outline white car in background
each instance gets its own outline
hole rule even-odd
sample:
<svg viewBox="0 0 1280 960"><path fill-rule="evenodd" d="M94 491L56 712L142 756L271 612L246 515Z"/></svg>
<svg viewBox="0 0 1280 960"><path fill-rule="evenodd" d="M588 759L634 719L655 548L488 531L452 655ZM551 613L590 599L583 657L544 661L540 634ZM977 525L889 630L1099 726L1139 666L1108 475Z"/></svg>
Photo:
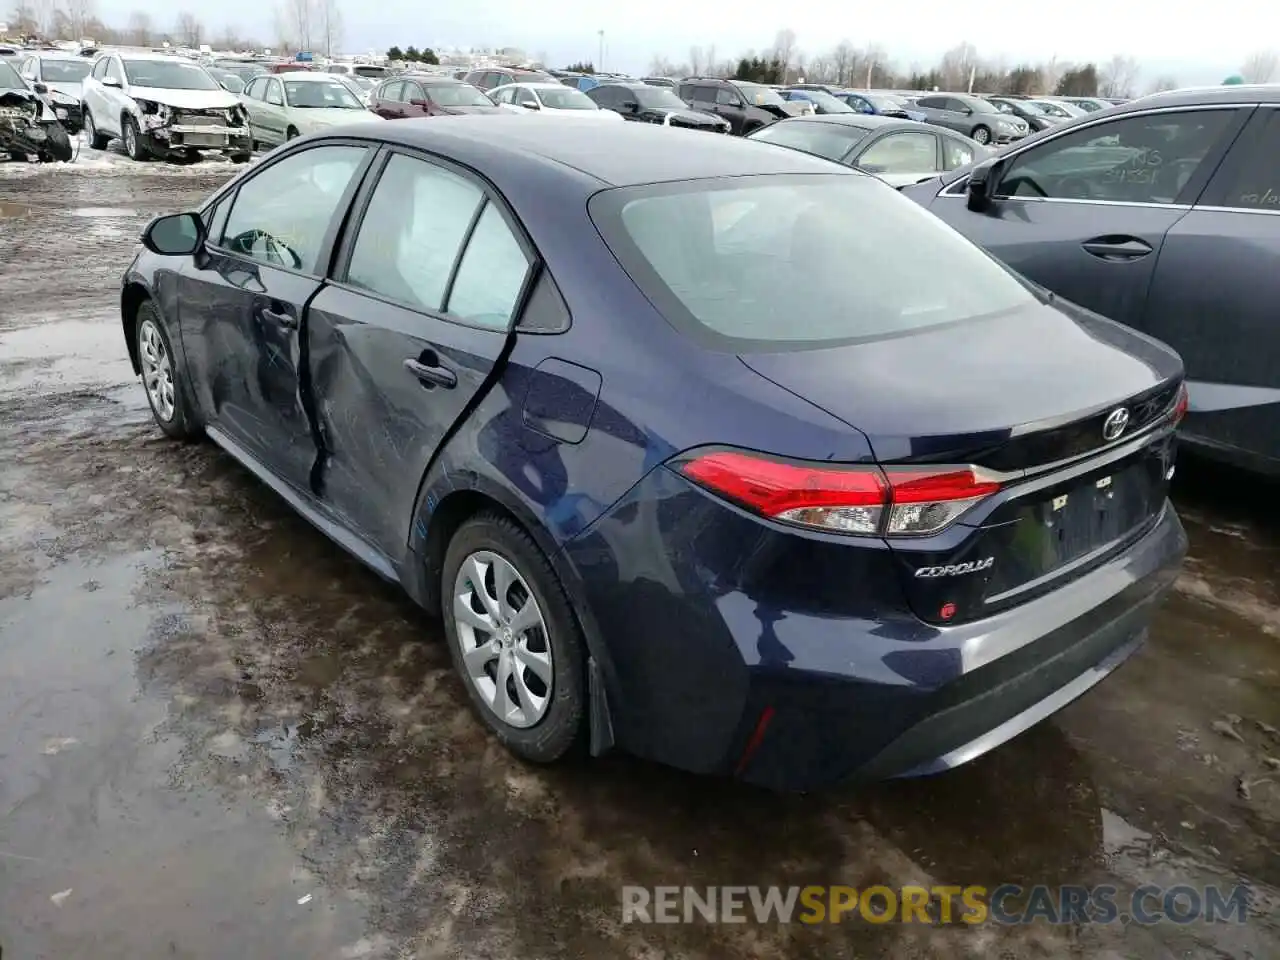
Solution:
<svg viewBox="0 0 1280 960"><path fill-rule="evenodd" d="M259 76L248 82L240 99L249 112L253 140L265 147L275 146L299 136L320 131L337 125L365 122L385 122L382 118L369 111L354 92L346 77L329 74L294 71L282 74Z"/></svg>
<svg viewBox="0 0 1280 960"><path fill-rule="evenodd" d="M235 95L225 91L203 67L183 57L114 51L99 55L81 86L84 109L84 133L92 148L103 150L112 138L121 139L130 158L141 161L153 157L196 159L202 150L221 150L237 163L250 159L251 139L247 113Z"/></svg>
<svg viewBox="0 0 1280 960"><path fill-rule="evenodd" d="M559 83L541 82L526 82L501 85L487 91L489 97L504 110L517 113L535 113L565 117L576 117L607 122L624 122L623 117L615 111L602 109L582 92Z"/></svg>

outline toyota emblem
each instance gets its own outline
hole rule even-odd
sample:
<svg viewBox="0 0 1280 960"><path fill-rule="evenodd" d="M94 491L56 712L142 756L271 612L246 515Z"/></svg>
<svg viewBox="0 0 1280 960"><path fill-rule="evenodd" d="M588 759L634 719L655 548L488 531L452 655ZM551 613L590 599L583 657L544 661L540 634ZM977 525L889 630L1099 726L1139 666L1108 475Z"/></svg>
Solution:
<svg viewBox="0 0 1280 960"><path fill-rule="evenodd" d="M1112 441L1120 437L1127 428L1130 418L1129 409L1121 407L1111 412L1106 418L1103 425L1103 435L1105 441Z"/></svg>

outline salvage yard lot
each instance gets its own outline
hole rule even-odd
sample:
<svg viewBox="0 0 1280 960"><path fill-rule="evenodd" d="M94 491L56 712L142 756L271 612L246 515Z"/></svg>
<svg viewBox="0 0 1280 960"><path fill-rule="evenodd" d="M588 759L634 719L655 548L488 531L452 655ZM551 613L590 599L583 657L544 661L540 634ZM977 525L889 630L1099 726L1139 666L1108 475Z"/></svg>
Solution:
<svg viewBox="0 0 1280 960"><path fill-rule="evenodd" d="M545 770L520 765L474 719L434 622L311 528L216 447L163 442L128 365L117 313L118 281L142 225L154 214L191 208L234 172L229 163L134 165L112 149L63 166L0 164L0 892L0 949L16 957L492 957L613 956L762 957L1280 957L1280 773L1267 764L1280 754L1280 539L1270 487L1209 466L1187 465L1174 495L1191 538L1191 557L1142 654L1064 713L969 766L937 778L782 797L616 757ZM1246 925L1043 927L876 925L622 925L622 886L769 884L1080 885L1251 886Z"/></svg>

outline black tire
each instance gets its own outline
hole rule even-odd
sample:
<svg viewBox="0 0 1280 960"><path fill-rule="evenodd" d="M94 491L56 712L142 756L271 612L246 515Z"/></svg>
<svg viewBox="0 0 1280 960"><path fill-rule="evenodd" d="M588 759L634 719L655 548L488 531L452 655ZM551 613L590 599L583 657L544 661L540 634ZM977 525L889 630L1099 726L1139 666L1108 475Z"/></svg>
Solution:
<svg viewBox="0 0 1280 960"><path fill-rule="evenodd" d="M86 107L84 111L83 127L92 149L101 151L106 149L110 141L110 137L102 134L97 130L96 124L93 119L91 114Z"/></svg>
<svg viewBox="0 0 1280 960"><path fill-rule="evenodd" d="M154 305L149 301L144 301L137 309L134 327L135 347L137 351L145 393L156 423L165 434L174 439L191 441L199 438L203 432L193 416L184 371L178 366L165 325ZM148 385L149 368L147 339L151 330L155 330L168 360L171 382L172 413L166 418L164 408L152 395L152 390Z"/></svg>
<svg viewBox="0 0 1280 960"><path fill-rule="evenodd" d="M68 132L60 126L53 125L48 128L46 147L41 159L59 162L69 162L73 155L73 149Z"/></svg>
<svg viewBox="0 0 1280 960"><path fill-rule="evenodd" d="M8 155L9 159L14 162L27 162L28 158L25 153L15 151L11 151Z"/></svg>
<svg viewBox="0 0 1280 960"><path fill-rule="evenodd" d="M992 139L990 129L984 125L979 125L971 131L970 138L985 146L990 144Z"/></svg>
<svg viewBox="0 0 1280 960"><path fill-rule="evenodd" d="M237 154L231 156L230 159L231 163L236 164L243 164L249 162L251 158L251 154L247 153Z"/></svg>
<svg viewBox="0 0 1280 960"><path fill-rule="evenodd" d="M139 162L149 160L151 155L144 142L142 135L135 119L131 116L124 115L121 122L122 136L127 155L133 160Z"/></svg>
<svg viewBox="0 0 1280 960"><path fill-rule="evenodd" d="M285 141L287 142L298 137L300 135L298 130L292 126L287 128L285 135Z"/></svg>
<svg viewBox="0 0 1280 960"><path fill-rule="evenodd" d="M510 518L498 512L483 512L463 523L452 537L446 552L441 581L443 617L452 659L477 715L512 753L529 762L549 764L577 751L584 739L585 691L585 644L566 594L547 558L527 533ZM454 610L456 581L464 561L479 551L491 552L510 562L527 585L543 616L546 645L550 653L552 681L545 713L529 727L513 726L497 716L469 677L463 658L462 643Z"/></svg>

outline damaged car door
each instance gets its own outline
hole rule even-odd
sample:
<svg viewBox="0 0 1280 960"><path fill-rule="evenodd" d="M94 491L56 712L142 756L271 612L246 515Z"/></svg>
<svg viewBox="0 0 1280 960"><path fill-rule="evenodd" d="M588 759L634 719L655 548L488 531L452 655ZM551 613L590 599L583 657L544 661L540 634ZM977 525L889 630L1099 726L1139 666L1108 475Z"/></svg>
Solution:
<svg viewBox="0 0 1280 960"><path fill-rule="evenodd" d="M317 295L309 310L308 342L316 410L325 451L320 482L321 498L356 530L392 557L403 552L419 484L436 450L493 376L511 337L512 321L531 274L532 253L496 194L464 171L408 152L390 151L376 176L369 176L349 220L359 227L345 238L336 256L332 282Z"/></svg>
<svg viewBox="0 0 1280 960"><path fill-rule="evenodd" d="M217 204L209 220L210 233L204 248L180 270L180 325L200 403L210 422L281 478L300 490L307 490L317 453L300 373L305 369L300 337L308 303L321 287L340 224L372 152L366 145L326 143L264 164Z"/></svg>

